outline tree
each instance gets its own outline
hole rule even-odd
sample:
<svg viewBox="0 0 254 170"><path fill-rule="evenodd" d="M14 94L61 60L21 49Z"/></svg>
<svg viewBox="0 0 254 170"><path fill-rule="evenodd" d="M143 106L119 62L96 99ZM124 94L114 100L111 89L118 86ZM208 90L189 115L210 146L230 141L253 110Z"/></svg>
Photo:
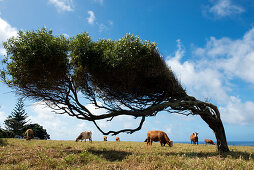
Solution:
<svg viewBox="0 0 254 170"><path fill-rule="evenodd" d="M19 135L22 136L23 132L23 128L24 126L29 120L26 119L28 118L27 113L25 113L24 104L24 103L22 98L20 98L17 103L13 111L9 117L4 121L6 128L8 131L12 131L15 135Z"/></svg>
<svg viewBox="0 0 254 170"><path fill-rule="evenodd" d="M67 40L63 35L59 36L53 35L51 30L43 29L35 31L19 31L17 37L11 38L3 44L7 51L7 55L3 61L7 67L1 71L2 80L11 87L16 90L16 93L38 101L44 100L51 107L63 114L67 113L69 115L81 119L92 121L99 130L105 135L111 134L115 135L122 132L132 133L141 129L146 117L151 116L156 116L158 112L164 111L186 115L199 115L209 126L214 132L217 139L217 147L220 152L224 152L229 151L227 144L224 128L220 117L220 113L217 107L210 103L201 101L187 94L175 76L173 72L166 64L159 52L155 43L148 41L144 41L139 38L129 34L118 40L104 40L92 41L90 36L86 33L80 34ZM114 118L121 115L125 115L142 118L139 125L136 129L124 129L117 131L111 131L105 132L97 125L96 120L108 119L110 121ZM83 102L82 97L84 97L99 109L106 109L106 113L99 115L92 113Z"/></svg>
<svg viewBox="0 0 254 170"><path fill-rule="evenodd" d="M25 131L27 129L32 129L34 133L34 136L39 138L42 139L50 139L50 136L47 132L45 128L44 130L42 125L41 127L39 124L29 124L27 125L24 126Z"/></svg>

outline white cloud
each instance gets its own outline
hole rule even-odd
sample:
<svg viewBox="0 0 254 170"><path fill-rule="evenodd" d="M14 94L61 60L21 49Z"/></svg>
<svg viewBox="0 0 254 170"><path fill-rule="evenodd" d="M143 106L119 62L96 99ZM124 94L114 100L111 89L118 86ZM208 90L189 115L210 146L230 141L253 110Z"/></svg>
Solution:
<svg viewBox="0 0 254 170"><path fill-rule="evenodd" d="M0 124L1 128L3 128L2 125L4 122L5 119L6 121L7 116L4 112L0 111Z"/></svg>
<svg viewBox="0 0 254 170"><path fill-rule="evenodd" d="M216 0L213 5L213 6L210 7L209 12L212 13L217 16L222 17L238 14L240 14L244 12L245 10L243 8L232 3L231 0Z"/></svg>
<svg viewBox="0 0 254 170"><path fill-rule="evenodd" d="M108 27L107 26L103 24L99 24L99 32L102 32L108 29Z"/></svg>
<svg viewBox="0 0 254 170"><path fill-rule="evenodd" d="M239 77L244 82L254 84L254 42L254 27L240 39L234 40L225 37L217 40L215 37L211 37L204 48L198 48L194 51L194 55L200 56L198 61L187 61L181 62L184 52L181 47L179 40L178 43L178 49L174 56L169 56L166 61L166 62L172 69L181 82L186 88L189 94L202 99L206 98L214 100L211 102L219 104L223 121L235 124L246 124L254 122L254 115L252 114L254 109L254 103L250 101L242 102L240 96L238 97L230 95L230 92L239 84L233 84L232 80Z"/></svg>
<svg viewBox="0 0 254 170"><path fill-rule="evenodd" d="M243 103L242 103L240 99L233 96L231 96L229 101L227 105L225 107L221 107L220 110L221 110L222 118L225 122L230 123L238 124L242 124L243 125L248 123L246 122L254 122L254 116L253 112L254 108L254 102L250 102L250 101Z"/></svg>
<svg viewBox="0 0 254 170"><path fill-rule="evenodd" d="M48 134L50 134L50 138L56 140L73 140L83 131L87 130L92 131L93 135L93 140L102 140L103 136L99 130L94 126L92 122L87 121L78 119L74 117L71 117L65 114L61 115L53 113L51 109L44 104L44 102L37 102L32 105L30 109L31 109L30 113L34 113L28 118L31 120L31 123L37 123L44 127L43 128L47 130ZM134 119L129 116L121 116L115 117L112 121L102 120L96 122L104 131L113 130L119 130L123 128L136 128L139 124L140 119ZM95 114L98 115L105 113L105 110L96 109L93 105L89 104L85 106ZM1 118L1 111L0 113L0 120Z"/></svg>
<svg viewBox="0 0 254 170"><path fill-rule="evenodd" d="M93 24L95 20L95 15L93 11L88 11L89 17L87 19L89 24Z"/></svg>
<svg viewBox="0 0 254 170"><path fill-rule="evenodd" d="M253 68L254 62L254 28L250 29L241 39L233 40L226 38L216 39L215 37L211 37L204 48L198 48L195 52L195 54L201 56L205 56L212 60L212 65L218 69L223 70L225 75L230 78L231 77L237 77L247 82L254 84L254 66Z"/></svg>
<svg viewBox="0 0 254 170"><path fill-rule="evenodd" d="M0 55L4 55L6 52L4 48L2 47L2 43L8 39L9 38L13 36L17 35L17 29L14 27L13 27L8 23L0 17Z"/></svg>
<svg viewBox="0 0 254 170"><path fill-rule="evenodd" d="M93 0L94 2L99 3L102 5L104 0Z"/></svg>
<svg viewBox="0 0 254 170"><path fill-rule="evenodd" d="M108 21L109 25L113 25L115 23L111 20Z"/></svg>
<svg viewBox="0 0 254 170"><path fill-rule="evenodd" d="M49 3L53 4L57 9L59 11L73 11L73 7L72 7L73 5L72 0L49 0Z"/></svg>
<svg viewBox="0 0 254 170"><path fill-rule="evenodd" d="M187 89L190 95L192 95L201 99L208 98L206 97L211 98L223 103L227 103L228 97L226 93L226 88L222 86L223 76L218 70L208 67L206 67L206 63L202 61L195 62L193 61L186 61L182 63L181 64L181 60L184 54L184 52L181 47L180 42L179 40L178 42L178 49L175 54L175 56L169 56L166 61L167 65L172 68L176 75L180 81Z"/></svg>

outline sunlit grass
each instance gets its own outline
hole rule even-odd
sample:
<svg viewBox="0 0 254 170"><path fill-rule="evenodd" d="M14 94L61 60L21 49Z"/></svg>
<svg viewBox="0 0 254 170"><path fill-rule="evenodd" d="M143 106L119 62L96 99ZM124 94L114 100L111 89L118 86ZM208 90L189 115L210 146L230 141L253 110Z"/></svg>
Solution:
<svg viewBox="0 0 254 170"><path fill-rule="evenodd" d="M29 141L17 139L2 139L2 144L0 146L0 169L175 169L246 169L254 169L254 147L240 146L230 146L231 153L220 155L217 153L216 146L212 145L208 146L204 145L176 144L172 147L161 147L159 143L153 143L153 146L147 147L146 143L142 142L114 142L94 141L93 143L85 142L64 141L40 140L33 140Z"/></svg>

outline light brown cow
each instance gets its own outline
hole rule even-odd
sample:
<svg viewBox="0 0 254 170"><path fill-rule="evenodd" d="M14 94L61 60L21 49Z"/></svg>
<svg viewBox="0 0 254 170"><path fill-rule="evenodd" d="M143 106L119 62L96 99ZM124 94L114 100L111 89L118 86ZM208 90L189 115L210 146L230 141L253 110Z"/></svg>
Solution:
<svg viewBox="0 0 254 170"><path fill-rule="evenodd" d="M161 131L148 131L147 135L147 139L145 140L147 143L147 145L152 145L152 141L156 141L155 142L159 141L161 145L161 146L165 146L165 144L168 144L171 148L173 145L173 141L170 140L165 132Z"/></svg>
<svg viewBox="0 0 254 170"><path fill-rule="evenodd" d="M107 136L104 136L104 141L107 141Z"/></svg>
<svg viewBox="0 0 254 170"><path fill-rule="evenodd" d="M205 140L205 145L210 144L215 145L215 143L210 139L205 139L204 142Z"/></svg>
<svg viewBox="0 0 254 170"><path fill-rule="evenodd" d="M195 132L190 136L191 144L194 143L192 144L197 144L198 146L198 135L197 137L198 133L196 132Z"/></svg>
<svg viewBox="0 0 254 170"><path fill-rule="evenodd" d="M120 141L120 138L118 137L116 137L116 141Z"/></svg>
<svg viewBox="0 0 254 170"><path fill-rule="evenodd" d="M82 132L76 139L76 141L77 143L80 139L82 143L82 140L84 140L84 138L86 143L86 139L89 139L89 140L92 144L92 132L90 131L86 131Z"/></svg>
<svg viewBox="0 0 254 170"><path fill-rule="evenodd" d="M33 138L33 134L34 134L32 129L27 129L25 133L24 138L27 140L29 140Z"/></svg>

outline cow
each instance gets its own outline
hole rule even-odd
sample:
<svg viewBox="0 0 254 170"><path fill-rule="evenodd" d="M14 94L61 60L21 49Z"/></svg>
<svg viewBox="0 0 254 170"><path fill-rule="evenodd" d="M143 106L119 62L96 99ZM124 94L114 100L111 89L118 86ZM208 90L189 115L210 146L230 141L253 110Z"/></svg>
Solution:
<svg viewBox="0 0 254 170"><path fill-rule="evenodd" d="M210 139L205 139L204 142L205 140L205 145L210 144L215 145L215 143Z"/></svg>
<svg viewBox="0 0 254 170"><path fill-rule="evenodd" d="M192 144L197 144L198 146L198 135L197 137L198 133L196 132L195 132L190 136L191 144L194 143Z"/></svg>
<svg viewBox="0 0 254 170"><path fill-rule="evenodd" d="M27 129L24 136L25 139L28 140L32 139L34 134L32 129Z"/></svg>
<svg viewBox="0 0 254 170"><path fill-rule="evenodd" d="M104 141L107 141L107 136L104 136Z"/></svg>
<svg viewBox="0 0 254 170"><path fill-rule="evenodd" d="M77 143L80 139L82 143L82 140L84 140L84 138L86 143L86 139L89 139L89 140L92 144L92 132L90 131L85 131L81 133L80 134L76 139L76 141Z"/></svg>
<svg viewBox="0 0 254 170"><path fill-rule="evenodd" d="M165 144L168 144L171 148L173 145L173 141L170 140L165 132L156 130L157 131L148 131L147 135L147 139L144 141L147 142L147 146L150 145L152 145L152 141L156 141L155 142L159 141L161 145L161 146L165 146Z"/></svg>
<svg viewBox="0 0 254 170"><path fill-rule="evenodd" d="M116 141L120 141L120 138L118 137L116 137Z"/></svg>

